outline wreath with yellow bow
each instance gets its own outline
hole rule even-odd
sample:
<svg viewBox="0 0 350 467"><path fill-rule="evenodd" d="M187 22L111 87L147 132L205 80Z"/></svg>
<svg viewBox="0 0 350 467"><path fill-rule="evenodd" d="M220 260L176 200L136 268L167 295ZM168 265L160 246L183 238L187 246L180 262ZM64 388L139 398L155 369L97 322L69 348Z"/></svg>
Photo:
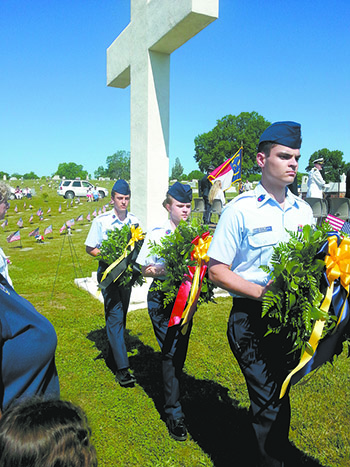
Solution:
<svg viewBox="0 0 350 467"><path fill-rule="evenodd" d="M327 361L332 361L335 355L341 353L343 341L348 340L349 320L350 248L350 239L333 231L327 222L315 229L307 224L299 233L289 232L290 238L289 243L282 243L275 247L271 260L271 267L262 266L265 272L269 273L273 283L263 299L262 314L262 322L266 330L265 334L275 345L270 347L269 352L274 353L275 360L283 363L289 374L282 386L281 397L284 395L290 382L295 383L303 376ZM322 357L315 356L322 346ZM273 335L281 338L274 340ZM276 357L280 353L280 360Z"/></svg>
<svg viewBox="0 0 350 467"><path fill-rule="evenodd" d="M187 304L185 311L190 309L194 302L198 303L213 301L214 297L214 284L208 279L207 268L207 264L209 260L207 253L212 236L208 232L207 226L199 225L195 219L190 222L186 222L182 220L175 231L161 239L160 243L152 243L150 250L151 254L164 259L166 266L166 280L156 280L152 290L158 290L164 293L164 307L175 301L178 296L179 291L184 282L184 278L188 280L192 284L186 300Z"/></svg>
<svg viewBox="0 0 350 467"><path fill-rule="evenodd" d="M99 287L102 288L111 282L112 276L114 282L121 286L141 285L145 282L141 274L141 267L135 262L144 240L144 234L139 226L131 224L132 225L125 225L120 229L108 231L106 240L103 240L100 249L100 253L97 259L106 263L106 269L102 277Z"/></svg>

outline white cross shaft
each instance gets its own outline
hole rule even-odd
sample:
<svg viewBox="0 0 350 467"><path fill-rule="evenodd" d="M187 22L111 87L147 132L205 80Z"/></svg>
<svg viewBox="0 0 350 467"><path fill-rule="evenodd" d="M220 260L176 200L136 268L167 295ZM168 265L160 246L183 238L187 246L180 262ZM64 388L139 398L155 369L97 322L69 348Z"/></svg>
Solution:
<svg viewBox="0 0 350 467"><path fill-rule="evenodd" d="M167 217L162 204L168 187L169 167L168 153L169 149L169 94L170 54L203 29L218 17L218 0L131 0L131 22L107 50L107 86L124 88L131 84L131 101L130 105L131 125L131 173L132 211L141 221L143 227L148 229L153 225L161 225Z"/></svg>

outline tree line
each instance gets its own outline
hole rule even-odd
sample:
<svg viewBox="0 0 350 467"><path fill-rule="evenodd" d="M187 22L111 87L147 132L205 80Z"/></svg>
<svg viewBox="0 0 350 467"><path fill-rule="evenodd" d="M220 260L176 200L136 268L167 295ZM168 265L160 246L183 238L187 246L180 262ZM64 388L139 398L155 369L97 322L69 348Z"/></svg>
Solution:
<svg viewBox="0 0 350 467"><path fill-rule="evenodd" d="M243 148L242 169L242 179L253 181L260 178L260 170L256 163L256 153L260 136L271 123L258 113L254 112L243 112L236 116L232 115L227 115L217 121L215 127L211 130L194 137L194 158L198 165L199 169L186 174L179 158L177 157L170 173L170 179L182 180L201 179L210 166L217 167L235 154L242 144ZM310 155L306 170L309 171L313 166L313 160L324 157L324 177L326 182L338 182L342 173L346 173L350 168L350 164L343 160L343 151L324 148L316 151ZM119 150L112 155L107 157L105 166L99 166L94 173L95 179L102 178L117 179L122 178L130 181L130 151ZM61 178L72 179L76 178L85 179L89 174L82 166L73 162L59 164L57 170L53 175L57 175ZM10 175L15 178L32 179L40 178L33 172L22 175L17 173ZM7 172L0 172L0 177L11 177ZM303 173L298 173L299 182Z"/></svg>

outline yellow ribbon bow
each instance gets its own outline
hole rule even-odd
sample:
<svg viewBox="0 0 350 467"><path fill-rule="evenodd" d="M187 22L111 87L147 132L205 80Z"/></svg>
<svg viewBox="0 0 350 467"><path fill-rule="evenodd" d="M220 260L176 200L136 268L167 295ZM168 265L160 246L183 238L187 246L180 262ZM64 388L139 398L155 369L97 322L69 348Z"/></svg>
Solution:
<svg viewBox="0 0 350 467"><path fill-rule="evenodd" d="M208 262L210 257L206 256L212 239L212 235L208 235L203 239L201 236L198 240L198 242L194 244L194 248L191 255L192 259L196 260L197 263L191 286L190 295L187 306L182 315L183 321L183 325L182 333L185 335L187 331L187 323L189 314L192 306L194 302L198 291L200 279L201 268L203 262Z"/></svg>

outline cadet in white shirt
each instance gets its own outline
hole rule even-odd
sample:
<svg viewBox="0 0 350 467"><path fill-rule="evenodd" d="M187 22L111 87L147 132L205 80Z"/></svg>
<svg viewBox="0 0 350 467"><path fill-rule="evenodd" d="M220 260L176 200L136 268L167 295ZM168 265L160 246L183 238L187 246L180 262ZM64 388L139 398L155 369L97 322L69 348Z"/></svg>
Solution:
<svg viewBox="0 0 350 467"><path fill-rule="evenodd" d="M184 423L184 415L180 401L180 389L179 380L186 357L192 324L192 319L185 335L182 334L180 326L168 326L174 303L170 303L165 308L163 304L164 294L159 291L152 290L153 282L147 297L149 314L157 340L162 352L162 364L163 384L165 401L164 408L168 429L171 436L178 441L184 441L187 437L187 429ZM169 219L163 226L153 229L146 237L136 262L142 266L142 272L144 276L160 280L165 279L166 275L166 265L163 259L150 254L149 247L149 241L158 243L161 238L172 233L177 227L181 220L187 220L191 212L192 191L190 186L177 182L169 188L166 199L163 204L169 213Z"/></svg>
<svg viewBox="0 0 350 467"><path fill-rule="evenodd" d="M101 290L103 292L107 335L117 367L116 380L122 386L133 386L136 380L129 370L129 364L124 336L126 321L126 317L129 305L131 292L131 287L119 287L112 283L106 288ZM126 181L121 179L116 182L113 187L111 197L114 205L112 210L96 217L93 222L85 242L87 253L95 257L99 255L102 241L108 239L108 231L117 229L121 229L124 225L139 224L137 217L127 211L130 200L130 188ZM100 283L103 273L108 265L100 260L97 275L98 280Z"/></svg>
<svg viewBox="0 0 350 467"><path fill-rule="evenodd" d="M296 177L300 155L301 137L300 125L294 122L277 122L266 129L260 139L257 156L257 162L262 171L261 183L253 190L240 195L227 205L221 216L208 252L210 258L209 269L209 277L216 285L228 290L233 297L233 305L229 320L227 333L231 349L237 360L245 377L251 403L250 412L253 427L256 437L259 459L259 466L280 467L284 465L284 456L289 445L288 438L290 419L290 406L288 393L279 401L280 386L285 376L283 367L278 369L276 374L275 367L264 352L264 331L261 318L262 306L262 299L270 284L269 277L259 266L269 264L274 246L289 239L286 230L296 231L303 225L312 223L313 219L312 210L308 204L291 193L287 187Z"/></svg>

